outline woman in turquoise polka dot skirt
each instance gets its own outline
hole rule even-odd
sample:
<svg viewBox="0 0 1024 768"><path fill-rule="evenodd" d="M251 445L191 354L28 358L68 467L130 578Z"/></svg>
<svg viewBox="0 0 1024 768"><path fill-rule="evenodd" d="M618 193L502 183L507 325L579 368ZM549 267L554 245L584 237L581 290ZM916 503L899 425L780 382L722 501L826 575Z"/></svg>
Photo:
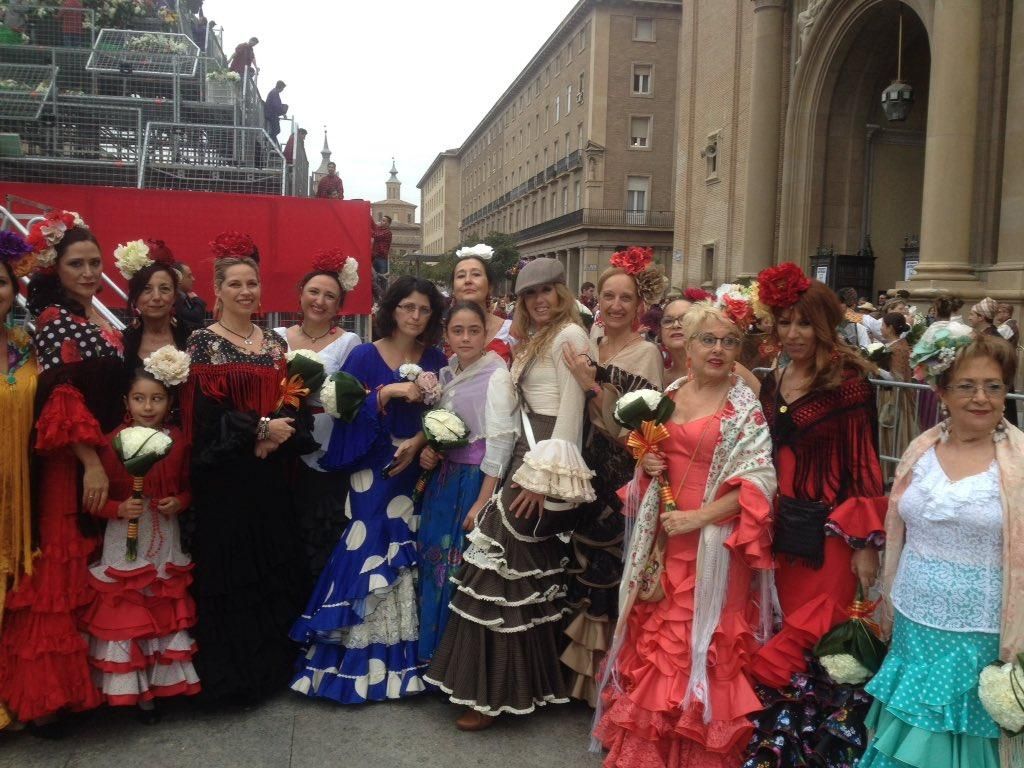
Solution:
<svg viewBox="0 0 1024 768"><path fill-rule="evenodd" d="M1002 418L1005 394L1014 374L1015 359L1009 346L991 337L950 339L956 357L941 361L932 343L915 347L913 361L930 374L949 417L911 443L898 469L886 523L887 547L883 584L894 618L891 647L883 665L865 689L876 698L866 721L875 734L859 768L1000 768L999 728L982 706L978 694L979 676L984 667L1001 656L1021 651L1020 604L1024 573L1012 564L1024 558L1021 485L1023 434Z"/></svg>

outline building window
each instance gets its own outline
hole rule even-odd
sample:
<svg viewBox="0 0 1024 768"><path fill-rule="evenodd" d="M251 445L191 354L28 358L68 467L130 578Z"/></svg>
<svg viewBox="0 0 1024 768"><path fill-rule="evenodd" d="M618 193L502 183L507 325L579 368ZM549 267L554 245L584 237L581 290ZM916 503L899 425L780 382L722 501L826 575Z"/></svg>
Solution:
<svg viewBox="0 0 1024 768"><path fill-rule="evenodd" d="M553 156L557 162L559 156L559 142L556 138L553 145Z"/></svg>
<svg viewBox="0 0 1024 768"><path fill-rule="evenodd" d="M647 65L633 64L632 87L632 93L635 95L651 95L651 87L652 65Z"/></svg>
<svg viewBox="0 0 1024 768"><path fill-rule="evenodd" d="M564 136L566 156L567 158L571 154L570 133L566 132Z"/></svg>
<svg viewBox="0 0 1024 768"><path fill-rule="evenodd" d="M708 135L706 143L704 147L701 151L701 155L705 159L706 167L706 181L717 180L718 176L717 171L718 165L719 143L719 135L718 132Z"/></svg>
<svg viewBox="0 0 1024 768"><path fill-rule="evenodd" d="M555 111L555 115L554 120L556 124L560 120L561 112L561 105L560 96L556 96Z"/></svg>
<svg viewBox="0 0 1024 768"><path fill-rule="evenodd" d="M566 89L566 108L565 112L567 116L571 112L572 96L572 85L568 85Z"/></svg>
<svg viewBox="0 0 1024 768"><path fill-rule="evenodd" d="M714 283L715 263L715 253L716 249L714 243L708 243L703 246L702 271L702 284L707 284L709 285Z"/></svg>
<svg viewBox="0 0 1024 768"><path fill-rule="evenodd" d="M581 72L578 79L578 84L576 100L578 104L582 104L584 100L585 84L585 73Z"/></svg>
<svg viewBox="0 0 1024 768"><path fill-rule="evenodd" d="M413 214L409 213L411 214L408 214L407 219L408 223L412 224L413 223Z"/></svg>
<svg viewBox="0 0 1024 768"><path fill-rule="evenodd" d="M582 53L585 48L588 29L588 25L584 25L584 27L580 30L578 38L578 43L577 52Z"/></svg>
<svg viewBox="0 0 1024 768"><path fill-rule="evenodd" d="M562 215L566 214L568 211L568 187L564 186L562 188Z"/></svg>
<svg viewBox="0 0 1024 768"><path fill-rule="evenodd" d="M651 117L647 116L635 117L630 117L630 148L639 149L646 149L650 147Z"/></svg>
<svg viewBox="0 0 1024 768"><path fill-rule="evenodd" d="M582 122L578 124L577 137L577 148L582 151L584 147L584 139L583 124Z"/></svg>
<svg viewBox="0 0 1024 768"><path fill-rule="evenodd" d="M636 41L651 42L655 42L655 34L654 19L647 17L636 17L634 20L634 32L633 39Z"/></svg>
<svg viewBox="0 0 1024 768"><path fill-rule="evenodd" d="M543 150L543 165L545 169L549 166L549 151L547 146Z"/></svg>
<svg viewBox="0 0 1024 768"><path fill-rule="evenodd" d="M626 208L627 212L627 223L636 225L643 224L646 216L650 184L650 178L645 176L628 176L627 181Z"/></svg>
<svg viewBox="0 0 1024 768"><path fill-rule="evenodd" d="M545 106L544 115L544 130L547 131L550 125L550 110L549 106Z"/></svg>
<svg viewBox="0 0 1024 768"><path fill-rule="evenodd" d="M574 190L575 210L579 210L581 207L581 182L577 180L574 184Z"/></svg>

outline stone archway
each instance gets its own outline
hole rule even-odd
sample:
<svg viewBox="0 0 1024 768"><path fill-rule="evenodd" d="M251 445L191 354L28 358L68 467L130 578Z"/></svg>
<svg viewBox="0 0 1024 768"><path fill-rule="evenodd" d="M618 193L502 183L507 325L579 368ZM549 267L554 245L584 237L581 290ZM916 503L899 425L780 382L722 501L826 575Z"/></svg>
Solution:
<svg viewBox="0 0 1024 768"><path fill-rule="evenodd" d="M892 179L871 179L877 158L871 153L879 135L868 126L875 125L908 148L918 144L917 174L923 173L924 119L929 64L928 59L933 0L907 0L903 3L905 32L904 75L913 82L917 98L907 129L891 128L880 114L879 94L895 73L895 26L901 4L894 0L832 0L819 14L801 52L792 83L785 123L778 261L793 260L805 265L819 245L834 245L837 252L854 253L861 247L864 235L872 233L871 211L877 209L878 188L872 184L891 183ZM891 248L891 231L897 222L920 218L920 184L918 180L914 194L918 197L902 214L888 217L885 248ZM877 277L891 286L897 271L888 261ZM916 161L907 164L913 170Z"/></svg>

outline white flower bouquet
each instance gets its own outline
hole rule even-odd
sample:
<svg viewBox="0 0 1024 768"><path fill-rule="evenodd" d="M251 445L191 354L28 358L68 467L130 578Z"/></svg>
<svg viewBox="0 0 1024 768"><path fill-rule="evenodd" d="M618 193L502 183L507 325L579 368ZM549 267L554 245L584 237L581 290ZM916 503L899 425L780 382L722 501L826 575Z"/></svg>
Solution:
<svg viewBox="0 0 1024 768"><path fill-rule="evenodd" d="M436 375L430 372L425 372L419 365L412 363L406 363L399 367L398 374L400 378L416 384L422 392L422 402L429 407L440 401L441 388Z"/></svg>
<svg viewBox="0 0 1024 768"><path fill-rule="evenodd" d="M124 465L127 473L133 477L133 498L142 499L143 478L158 461L167 456L173 445L173 439L163 431L146 427L134 426L123 429L113 440L113 448ZM130 562L137 558L138 546L138 520L131 520L128 526L126 548L126 560Z"/></svg>
<svg viewBox="0 0 1024 768"><path fill-rule="evenodd" d="M399 377L410 382L415 382L418 376L423 373L423 369L419 365L412 363L405 363L399 367L398 372Z"/></svg>
<svg viewBox="0 0 1024 768"><path fill-rule="evenodd" d="M835 627L823 636L812 651L834 682L838 684L861 685L878 671L886 652L886 644L881 640L878 626L871 618L877 603L864 600L862 588L858 585L856 598L849 610L851 618Z"/></svg>
<svg viewBox="0 0 1024 768"><path fill-rule="evenodd" d="M1024 654L1019 654L1015 663L1005 663L997 662L986 667L981 673L979 683L979 697L985 709L995 722L1010 735L1016 735L1024 731L1024 670Z"/></svg>
<svg viewBox="0 0 1024 768"><path fill-rule="evenodd" d="M352 422L368 396L369 392L360 381L350 374L343 371L339 371L327 377L320 391L320 397L325 413L333 417L348 423Z"/></svg>
<svg viewBox="0 0 1024 768"><path fill-rule="evenodd" d="M675 403L671 398L657 390L649 389L640 389L623 394L616 402L613 417L617 423L631 431L627 438L626 446L631 452L638 465L646 454L657 450L657 445L669 437L665 423L675 411ZM658 479L660 499L666 511L673 512L677 508L672 490L667 480L666 474L662 473Z"/></svg>
<svg viewBox="0 0 1024 768"><path fill-rule="evenodd" d="M143 360L144 369L167 387L177 386L185 382L189 374L191 360L187 353L179 350L172 345L165 345L154 352Z"/></svg>
<svg viewBox="0 0 1024 768"><path fill-rule="evenodd" d="M860 348L860 352L863 357L879 366L883 366L887 364L891 355L891 350L883 342L873 342L864 347Z"/></svg>
<svg viewBox="0 0 1024 768"><path fill-rule="evenodd" d="M427 439L427 444L435 450L442 453L448 450L468 445L469 429L465 422L455 412L442 408L435 408L425 413L422 420L423 432ZM420 476L414 488L413 501L419 501L422 497L432 470L425 470Z"/></svg>

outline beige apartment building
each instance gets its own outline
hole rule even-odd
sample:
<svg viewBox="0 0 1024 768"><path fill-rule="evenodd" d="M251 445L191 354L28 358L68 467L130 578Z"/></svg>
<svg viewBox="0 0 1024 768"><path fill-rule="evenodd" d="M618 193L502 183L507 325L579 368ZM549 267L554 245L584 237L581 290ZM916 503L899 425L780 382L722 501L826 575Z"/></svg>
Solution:
<svg viewBox="0 0 1024 768"><path fill-rule="evenodd" d="M460 245L460 209L461 191L459 150L455 148L439 153L417 185L421 194L421 217L423 237L422 251L424 255L434 256L441 255Z"/></svg>
<svg viewBox="0 0 1024 768"><path fill-rule="evenodd" d="M628 245L651 246L660 262L671 260L675 186L676 104L681 3L677 0L580 0L458 149L440 154L419 183L427 241L445 251L459 242L473 242L493 231L513 234L523 256L555 256L567 265L568 282L574 291L586 280L595 280L615 250ZM458 209L458 234L447 213Z"/></svg>
<svg viewBox="0 0 1024 768"><path fill-rule="evenodd" d="M379 223L384 215L391 217L392 242L390 254L391 259L400 259L409 254L420 252L422 241L422 226L415 221L416 204L401 200L401 185L394 159L386 185L386 199L371 203L371 216Z"/></svg>
<svg viewBox="0 0 1024 768"><path fill-rule="evenodd" d="M985 295L1019 304L1024 297L1024 20L1023 0L688 0L683 18L679 62L679 125L674 238L675 284L708 284L756 273L766 265L793 259L838 288L853 284L865 294L902 285L923 298L948 289L971 301Z"/></svg>

